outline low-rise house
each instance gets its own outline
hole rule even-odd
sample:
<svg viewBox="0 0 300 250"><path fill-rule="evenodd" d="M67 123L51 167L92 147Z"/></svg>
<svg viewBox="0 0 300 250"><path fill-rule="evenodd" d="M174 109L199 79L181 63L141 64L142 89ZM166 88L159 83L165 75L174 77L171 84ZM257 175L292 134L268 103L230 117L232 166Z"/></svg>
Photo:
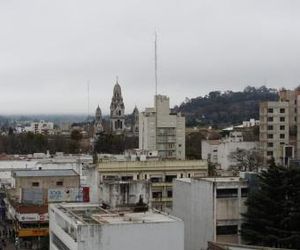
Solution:
<svg viewBox="0 0 300 250"><path fill-rule="evenodd" d="M80 188L80 179L79 174L72 170L63 170L57 169L55 170L18 170L12 172L13 182L12 188L7 190L7 197L5 201L7 209L7 218L12 220L15 229L16 235L19 239L20 244L26 242L32 245L38 245L40 241L40 237L47 237L49 232L48 227L49 220L48 213L48 203L53 202L76 202L89 201L88 188Z"/></svg>

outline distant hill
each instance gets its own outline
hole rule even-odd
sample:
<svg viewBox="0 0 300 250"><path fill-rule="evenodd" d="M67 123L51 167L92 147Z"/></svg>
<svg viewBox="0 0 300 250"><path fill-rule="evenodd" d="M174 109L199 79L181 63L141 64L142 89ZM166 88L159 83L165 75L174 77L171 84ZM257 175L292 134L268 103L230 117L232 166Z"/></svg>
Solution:
<svg viewBox="0 0 300 250"><path fill-rule="evenodd" d="M242 91L237 92L229 91L222 92L220 91L213 91L204 97L200 96L192 99L188 99L179 106L174 107L174 112L182 112L186 117L187 126L210 125L221 127L233 124L238 124L251 118L259 119L259 102L264 101L274 101L278 100L278 94L277 90L262 86L258 88L248 86Z"/></svg>

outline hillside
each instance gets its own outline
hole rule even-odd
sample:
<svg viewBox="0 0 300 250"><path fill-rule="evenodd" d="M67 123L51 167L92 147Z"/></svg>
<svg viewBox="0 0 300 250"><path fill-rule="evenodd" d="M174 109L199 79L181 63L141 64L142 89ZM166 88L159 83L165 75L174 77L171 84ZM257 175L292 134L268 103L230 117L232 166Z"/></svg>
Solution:
<svg viewBox="0 0 300 250"><path fill-rule="evenodd" d="M192 99L188 99L179 106L174 106L174 111L181 112L186 115L187 126L206 125L211 125L221 127L233 124L238 124L251 118L259 119L259 102L264 101L274 101L278 100L278 91L264 86L257 88L249 86L242 91L237 92L229 91L222 92L220 91L214 91L203 97L201 96Z"/></svg>

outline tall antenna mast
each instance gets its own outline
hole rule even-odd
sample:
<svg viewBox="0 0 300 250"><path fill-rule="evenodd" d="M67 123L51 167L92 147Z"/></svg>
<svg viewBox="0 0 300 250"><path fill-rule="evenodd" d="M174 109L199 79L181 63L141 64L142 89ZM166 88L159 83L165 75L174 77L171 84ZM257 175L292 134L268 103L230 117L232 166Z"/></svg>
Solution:
<svg viewBox="0 0 300 250"><path fill-rule="evenodd" d="M157 32L155 32L155 39L154 43L155 53L155 95L157 95L157 87L158 83L157 68Z"/></svg>
<svg viewBox="0 0 300 250"><path fill-rule="evenodd" d="M87 84L87 90L88 94L87 92L88 96L87 95L88 99L88 103L87 101L88 108L87 106L88 110L88 117L87 118L89 122L90 112L89 113L90 104L90 82L88 79Z"/></svg>

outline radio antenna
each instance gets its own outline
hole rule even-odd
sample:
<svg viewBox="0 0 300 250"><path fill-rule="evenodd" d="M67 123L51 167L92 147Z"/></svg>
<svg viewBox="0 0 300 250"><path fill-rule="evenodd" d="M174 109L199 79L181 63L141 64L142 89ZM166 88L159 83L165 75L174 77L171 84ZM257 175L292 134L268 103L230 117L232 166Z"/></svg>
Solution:
<svg viewBox="0 0 300 250"><path fill-rule="evenodd" d="M87 104L88 108L87 106L88 115L87 113L88 117L87 118L89 122L90 114L90 109L89 111L90 107L90 80L88 80L87 83L87 97L88 101L87 99Z"/></svg>
<svg viewBox="0 0 300 250"><path fill-rule="evenodd" d="M157 32L155 32L155 37L154 46L155 52L154 50L155 54L155 59L154 57L155 61L155 66L154 64L155 68L155 95L157 95L158 80L157 71Z"/></svg>

